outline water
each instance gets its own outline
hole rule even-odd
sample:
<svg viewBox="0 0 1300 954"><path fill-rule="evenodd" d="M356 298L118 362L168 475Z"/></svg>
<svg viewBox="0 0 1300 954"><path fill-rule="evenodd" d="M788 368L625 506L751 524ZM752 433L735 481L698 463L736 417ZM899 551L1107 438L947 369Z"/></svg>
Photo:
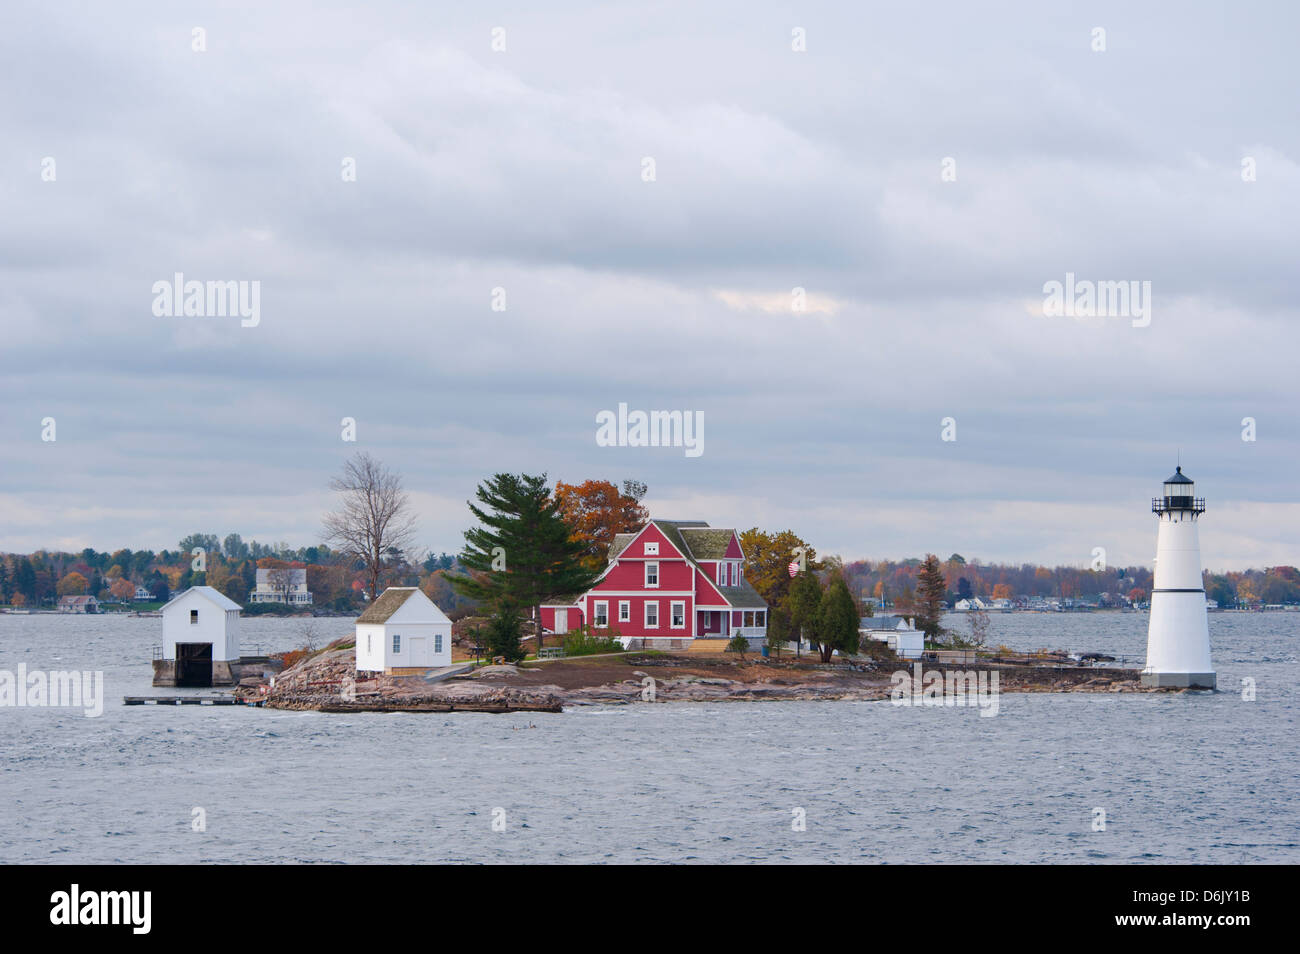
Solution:
<svg viewBox="0 0 1300 954"><path fill-rule="evenodd" d="M1005 695L994 719L970 709L901 708L885 703L721 703L578 709L561 715L407 714L326 715L229 707L124 707L122 695L151 693L150 647L159 641L161 620L102 617L0 616L0 668L102 669L108 698L102 718L87 719L76 710L0 709L0 857L5 862L157 863L174 862L819 862L1300 862L1300 760L1296 753L1299 614L1210 614L1210 629L1221 692L1174 695ZM992 640L1023 649L1051 646L1140 657L1144 650L1146 616L1109 614L994 615ZM243 640L273 651L300 642L300 621L245 619ZM348 620L323 621L326 639L349 632ZM1242 701L1241 678L1257 680L1258 700ZM190 830L195 807L206 812L206 832ZM792 831L793 809L804 809L807 831ZM1106 831L1091 831L1096 807L1106 811Z"/></svg>

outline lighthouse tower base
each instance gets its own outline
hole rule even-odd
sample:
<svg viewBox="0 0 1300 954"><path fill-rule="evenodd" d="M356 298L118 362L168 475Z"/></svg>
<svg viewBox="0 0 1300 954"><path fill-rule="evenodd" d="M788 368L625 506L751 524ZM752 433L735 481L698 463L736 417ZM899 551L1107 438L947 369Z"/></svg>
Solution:
<svg viewBox="0 0 1300 954"><path fill-rule="evenodd" d="M1199 673L1176 672L1158 673L1142 672L1141 677L1141 685L1150 688L1186 688L1214 690L1216 686L1216 676L1215 672Z"/></svg>

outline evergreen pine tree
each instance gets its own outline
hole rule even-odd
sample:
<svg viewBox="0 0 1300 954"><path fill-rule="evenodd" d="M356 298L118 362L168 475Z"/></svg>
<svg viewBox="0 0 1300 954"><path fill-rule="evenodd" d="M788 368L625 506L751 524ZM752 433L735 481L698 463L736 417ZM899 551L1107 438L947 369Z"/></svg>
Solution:
<svg viewBox="0 0 1300 954"><path fill-rule="evenodd" d="M792 582L786 601L786 605L794 634L799 642L806 638L811 642L819 642L816 631L819 623L819 609L823 592L821 583L813 573L803 570ZM797 654L801 647L797 643Z"/></svg>
<svg viewBox="0 0 1300 954"><path fill-rule="evenodd" d="M471 575L452 577L453 585L461 594L502 609L508 601L531 609L538 624L538 648L542 646L540 626L540 604L555 598L580 594L592 586L600 573L581 564L585 545L572 539L570 528L561 517L544 475L536 476L499 473L479 485L475 494L482 507L470 502L468 507L481 524L464 532L466 545L459 559Z"/></svg>
<svg viewBox="0 0 1300 954"><path fill-rule="evenodd" d="M854 599L842 575L835 574L820 602L818 611L819 621L818 632L821 661L829 664L836 649L843 655L856 653L859 646L859 620Z"/></svg>
<svg viewBox="0 0 1300 954"><path fill-rule="evenodd" d="M771 608L768 614L767 642L770 652L778 658L782 649L792 634L792 625L789 612L783 604Z"/></svg>
<svg viewBox="0 0 1300 954"><path fill-rule="evenodd" d="M524 653L520 645L521 630L518 607L512 600L505 598L498 603L497 611L489 622L483 635L491 657L501 656L508 662L515 662L524 658Z"/></svg>
<svg viewBox="0 0 1300 954"><path fill-rule="evenodd" d="M924 631L927 640L936 641L942 637L944 631L941 625L942 616L946 610L946 600L947 586L938 558L933 554L928 554L919 571L917 589L915 600L915 625Z"/></svg>
<svg viewBox="0 0 1300 954"><path fill-rule="evenodd" d="M15 590L22 593L30 603L35 602L37 585L35 571L31 562L27 557L23 557L18 563L16 568L14 586Z"/></svg>

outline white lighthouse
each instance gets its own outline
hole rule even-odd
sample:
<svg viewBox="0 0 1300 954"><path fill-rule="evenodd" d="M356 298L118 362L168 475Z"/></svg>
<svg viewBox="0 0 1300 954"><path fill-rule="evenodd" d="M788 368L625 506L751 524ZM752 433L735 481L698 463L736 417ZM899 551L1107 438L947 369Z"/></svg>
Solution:
<svg viewBox="0 0 1300 954"><path fill-rule="evenodd" d="M1195 496L1194 482L1183 474L1179 465L1174 475L1164 482L1164 496L1152 500L1152 509L1159 517L1158 543L1150 608L1147 662L1142 674L1142 684L1153 687L1215 688L1216 676L1211 664L1206 607L1199 550L1197 520L1205 508L1204 500Z"/></svg>

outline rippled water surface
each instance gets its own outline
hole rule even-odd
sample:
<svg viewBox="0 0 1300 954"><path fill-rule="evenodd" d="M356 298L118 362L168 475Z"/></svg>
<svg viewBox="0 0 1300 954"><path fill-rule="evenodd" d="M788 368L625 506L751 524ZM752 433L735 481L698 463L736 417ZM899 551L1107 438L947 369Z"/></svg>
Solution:
<svg viewBox="0 0 1300 954"><path fill-rule="evenodd" d="M652 705L570 711L560 715L408 714L323 715L228 707L124 707L122 695L151 693L150 646L160 640L160 619L0 615L0 668L104 670L107 701L100 719L64 709L0 708L0 859L9 862L112 862L795 861L1300 862L1300 758L1297 753L1298 614L1210 614L1210 628L1221 692L1173 695L1006 694L994 719L970 709L901 708L885 703L747 703ZM1147 617L1134 614L993 616L993 641L1021 648L1052 646L1142 657ZM244 642L278 650L299 642L299 621L244 619ZM1247 676L1257 682L1257 700L1243 702L1240 685ZM205 809L206 832L191 831L193 808ZM348 620L326 621L329 638L347 632ZM806 813L806 831L792 831L795 808ZM1097 808L1106 812L1106 831L1092 831Z"/></svg>

